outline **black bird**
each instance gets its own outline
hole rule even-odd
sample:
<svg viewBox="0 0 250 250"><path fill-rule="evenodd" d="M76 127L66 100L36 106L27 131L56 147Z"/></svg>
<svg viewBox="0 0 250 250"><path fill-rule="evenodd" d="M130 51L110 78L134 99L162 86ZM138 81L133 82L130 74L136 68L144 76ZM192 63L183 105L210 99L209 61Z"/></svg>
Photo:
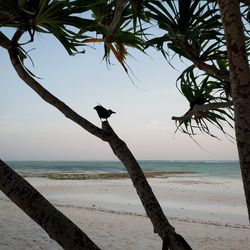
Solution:
<svg viewBox="0 0 250 250"><path fill-rule="evenodd" d="M100 119L103 120L101 119L106 119L107 122L107 118L109 118L111 115L112 114L117 112L115 112L110 109L108 109L108 110L103 107L104 106L98 105L93 108L97 111L97 112Z"/></svg>

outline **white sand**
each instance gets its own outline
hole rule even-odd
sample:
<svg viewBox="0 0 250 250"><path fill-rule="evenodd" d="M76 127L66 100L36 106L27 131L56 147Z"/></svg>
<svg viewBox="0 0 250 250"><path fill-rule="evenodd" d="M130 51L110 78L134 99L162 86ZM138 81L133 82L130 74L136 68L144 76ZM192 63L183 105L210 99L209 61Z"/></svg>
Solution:
<svg viewBox="0 0 250 250"><path fill-rule="evenodd" d="M72 220L102 249L119 250L153 250L161 249L161 241L157 235L153 233L153 228L143 209L139 200L129 180L116 180L58 181L45 179L31 178L27 180L33 185L60 210ZM206 178L186 176L184 177L172 177L165 179L149 179L150 183L166 214L178 233L182 234L194 249L230 249L239 250L250 249L250 227L249 227L241 182L239 180ZM61 249L56 243L49 239L46 233L0 192L0 250L17 250L42 249L46 250Z"/></svg>

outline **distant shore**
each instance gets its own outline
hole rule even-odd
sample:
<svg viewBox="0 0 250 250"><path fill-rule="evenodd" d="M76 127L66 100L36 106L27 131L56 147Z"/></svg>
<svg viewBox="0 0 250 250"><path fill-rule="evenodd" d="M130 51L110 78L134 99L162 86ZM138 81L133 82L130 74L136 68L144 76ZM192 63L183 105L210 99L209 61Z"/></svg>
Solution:
<svg viewBox="0 0 250 250"><path fill-rule="evenodd" d="M11 168L25 177L43 177L53 179L118 179L128 178L125 166L120 161L9 161L8 163ZM209 176L241 179L241 176L239 163L234 161L171 161L149 160L147 161L139 161L140 166L148 178L158 178L160 177L164 178L175 175L183 175L194 174L200 176Z"/></svg>
<svg viewBox="0 0 250 250"><path fill-rule="evenodd" d="M116 175L112 177L103 176L99 173L96 180L87 176L85 180L72 179L68 176L58 176L62 179L53 179L32 177L25 178L61 211L77 224L101 249L120 250L161 250L161 240L153 231L153 227L146 215L130 179L124 176L124 172L119 179ZM194 249L218 250L217 249L233 250L237 249L248 250L250 243L250 228L247 217L245 204L241 181L237 179L230 179L206 177L199 177L185 172L181 173L158 172L153 173L154 178L147 178L165 213L178 233L182 234ZM0 192L0 227L1 249L8 250L38 249L49 250L62 249L47 236L45 232L30 219L4 195Z"/></svg>
<svg viewBox="0 0 250 250"><path fill-rule="evenodd" d="M129 175L125 172L120 172L100 173L64 173L60 172L54 173L24 173L20 172L21 175L26 178L31 177L36 177L52 179L57 180L88 180L109 179L125 179L129 178ZM170 176L181 175L190 174L194 174L194 172L188 171L153 171L151 172L146 172L144 173L147 178L167 178Z"/></svg>

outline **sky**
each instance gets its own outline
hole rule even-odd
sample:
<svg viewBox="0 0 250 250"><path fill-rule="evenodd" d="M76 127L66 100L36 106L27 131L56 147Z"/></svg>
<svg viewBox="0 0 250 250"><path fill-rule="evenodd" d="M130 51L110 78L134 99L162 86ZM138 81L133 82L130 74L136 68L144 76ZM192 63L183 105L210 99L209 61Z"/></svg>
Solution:
<svg viewBox="0 0 250 250"><path fill-rule="evenodd" d="M189 105L185 99L176 88L176 80L184 66L178 59L172 62L176 69L172 68L158 51L150 50L147 56L130 48L129 52L131 56L127 61L135 76L131 75L135 83L130 80L122 68L112 57L111 66L107 67L106 63L102 60L103 51L101 46L94 45L94 48L86 47L86 53L73 56L69 56L62 46L55 40L45 35L40 35L36 37L36 42L26 47L27 50L32 49L29 53L35 65L34 67L27 61L28 68L39 77L38 81L52 93L85 118L96 125L101 127L101 123L93 107L100 104L115 111L108 121L121 139L125 141L128 146L138 160L238 160L238 156L236 144L229 141L220 131L215 131L221 140L217 140L206 135L201 134L194 137L200 146L187 136L179 132L175 133L176 127L170 117L183 115L188 109ZM1 74L0 87L0 159L8 160L117 160L107 144L89 133L62 115L58 110L46 103L18 77L11 64L6 51L0 47L0 70Z"/></svg>

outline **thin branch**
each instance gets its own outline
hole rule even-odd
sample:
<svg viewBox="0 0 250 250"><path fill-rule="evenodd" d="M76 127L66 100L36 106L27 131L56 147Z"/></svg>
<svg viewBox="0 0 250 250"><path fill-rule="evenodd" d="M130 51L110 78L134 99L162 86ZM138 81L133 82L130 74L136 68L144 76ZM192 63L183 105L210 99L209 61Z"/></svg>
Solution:
<svg viewBox="0 0 250 250"><path fill-rule="evenodd" d="M25 30L21 28L23 27L19 27L14 34L11 40L11 46L16 47L18 44L18 42L24 33L25 31Z"/></svg>
<svg viewBox="0 0 250 250"><path fill-rule="evenodd" d="M233 101L227 101L229 102L224 102L212 103L201 105L196 105L186 113L183 116L179 117L174 116L170 119L177 121L184 121L190 119L192 116L197 114L197 112L203 111L212 110L220 108L227 108L233 106Z"/></svg>
<svg viewBox="0 0 250 250"><path fill-rule="evenodd" d="M111 35L114 31L119 23L122 17L122 14L126 6L129 1L130 0L118 0L116 5L115 10L114 16L112 21L108 27L107 30L107 35Z"/></svg>
<svg viewBox="0 0 250 250"><path fill-rule="evenodd" d="M0 35L0 47L4 47L2 48L7 49L10 47L11 42L8 38L7 40L7 36L5 40L4 37L2 40Z"/></svg>
<svg viewBox="0 0 250 250"><path fill-rule="evenodd" d="M44 100L55 107L60 111L69 119L70 119L79 125L90 133L105 141L107 140L107 136L105 132L81 116L73 110L63 102L53 95L28 74L20 62L18 55L17 49L14 47L10 47L8 50L9 54L12 64L20 78L26 83Z"/></svg>
<svg viewBox="0 0 250 250"><path fill-rule="evenodd" d="M222 71L211 65L207 64L196 55L193 50L187 43L183 44L185 51L187 54L187 55L189 58L199 69L204 71L215 76L221 80L228 81L230 81L229 74L229 73L222 72Z"/></svg>

